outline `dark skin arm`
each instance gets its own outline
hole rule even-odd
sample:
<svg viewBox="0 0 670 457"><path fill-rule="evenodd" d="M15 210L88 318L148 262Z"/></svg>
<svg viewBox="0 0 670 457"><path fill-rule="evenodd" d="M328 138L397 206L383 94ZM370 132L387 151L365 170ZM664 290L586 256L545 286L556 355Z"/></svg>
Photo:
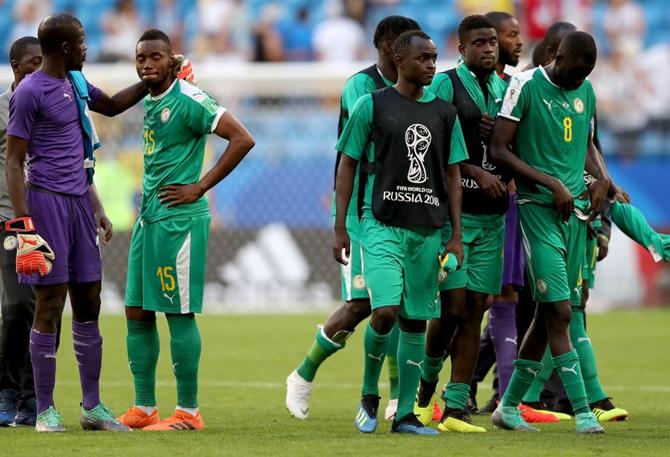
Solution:
<svg viewBox="0 0 670 457"><path fill-rule="evenodd" d="M488 143L488 141L492 132L493 128L495 124L495 120L490 117L488 113L484 113L480 121L479 126L479 134L483 141Z"/></svg>
<svg viewBox="0 0 670 457"><path fill-rule="evenodd" d="M586 212L591 214L590 219L593 220L600 212L609 192L613 185L601 156L594 144L592 134L589 135L585 168L587 172L597 179L595 182L589 186L590 205ZM613 190L614 194L617 191Z"/></svg>
<svg viewBox="0 0 670 457"><path fill-rule="evenodd" d="M500 198L505 196L507 192L505 185L497 178L493 175L480 167L470 164L462 163L460 166L460 172L463 177L470 177L474 179L482 190L491 198Z"/></svg>
<svg viewBox="0 0 670 457"><path fill-rule="evenodd" d="M106 214L104 208L97 192L97 189L94 183L89 186L89 196L94 212L96 223L98 230L103 232L102 240L103 244L107 244L111 239L113 235L113 226Z"/></svg>
<svg viewBox="0 0 670 457"><path fill-rule="evenodd" d="M342 153L336 176L336 213L334 229L335 237L332 249L335 260L343 265L347 265L350 252L350 240L346 228L346 216L353 189L353 184L358 161Z"/></svg>
<svg viewBox="0 0 670 457"><path fill-rule="evenodd" d="M25 194L25 188L24 163L28 146L28 141L11 135L7 135L7 154L6 158L5 171L10 199L16 216L20 217L29 215Z"/></svg>
<svg viewBox="0 0 670 457"><path fill-rule="evenodd" d="M462 265L464 255L462 243L461 209L462 207L462 189L461 176L459 164L448 165L445 179L446 181L449 204L449 214L452 231L451 239L446 244L444 254L452 253L456 256L459 265Z"/></svg>
<svg viewBox="0 0 670 457"><path fill-rule="evenodd" d="M138 82L118 92L111 97L103 92L89 107L91 110L109 117L115 116L119 114L138 103L148 93L146 87L142 82Z"/></svg>
<svg viewBox="0 0 670 457"><path fill-rule="evenodd" d="M492 135L491 150L491 154L494 160L507 167L515 174L534 184L541 185L551 190L556 208L561 218L567 221L574 209L574 201L572 196L568 190L561 181L532 167L512 153L509 148L513 143L517 129L517 123L511 120L499 117L496 122Z"/></svg>
<svg viewBox="0 0 670 457"><path fill-rule="evenodd" d="M220 119L214 133L220 137L228 140L228 144L222 155L212 169L203 176L198 183L182 185L166 185L160 189L159 198L161 203L171 207L196 201L233 171L250 150L254 147L255 143L250 133L232 114L226 111Z"/></svg>

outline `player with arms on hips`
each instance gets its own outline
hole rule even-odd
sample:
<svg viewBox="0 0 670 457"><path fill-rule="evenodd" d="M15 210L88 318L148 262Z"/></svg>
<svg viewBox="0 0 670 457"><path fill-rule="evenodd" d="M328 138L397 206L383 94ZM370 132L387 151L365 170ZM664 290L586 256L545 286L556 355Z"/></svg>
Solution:
<svg viewBox="0 0 670 457"><path fill-rule="evenodd" d="M357 172L354 179L354 188L346 219L347 230L354 246L348 264L340 267L342 287L342 297L345 302L329 316L324 325L319 327L313 344L303 361L287 378L286 405L291 415L299 419L307 419L309 410L309 402L313 385L313 381L320 366L326 359L344 347L347 340L360 322L370 316L371 311L368 293L363 276L360 255L360 226L358 208L359 189ZM397 81L397 70L393 61L392 45L396 38L406 31L421 28L414 20L400 16L390 16L381 20L375 29L374 44L378 52L377 62L355 74L347 80L342 93L338 131L338 137L347 123L356 101L362 96L392 85ZM387 419L392 418L397 406L397 373L398 369L396 360L398 329L395 325L389 341L388 351L384 353L389 368L390 398L385 413ZM342 154L338 152L335 167L336 172ZM335 213L335 199L333 198L333 217Z"/></svg>
<svg viewBox="0 0 670 457"><path fill-rule="evenodd" d="M61 318L66 296L69 294L73 314L72 331L83 396L80 423L85 430L130 431L128 427L118 423L109 409L100 401L99 382L102 359L102 340L98 324L102 269L98 237L106 244L112 236L112 224L106 216L93 184L94 149L99 145L90 117L90 110L109 116L119 114L139 101L147 91L140 82L110 97L87 82L81 72L87 51L83 27L75 17L65 14L57 14L46 18L39 24L38 35L43 56L42 68L26 77L17 88L10 101L10 115L8 131L6 173L9 192L16 218L5 223L8 231L17 231L17 269L20 283L34 285L37 299L33 325L30 336L30 351L35 383L37 407L36 430L40 432L64 432L60 415L54 406L56 330ZM27 183L24 179L24 162L28 163Z"/></svg>
<svg viewBox="0 0 670 457"><path fill-rule="evenodd" d="M346 225L347 211L351 198L355 173L359 162L365 174L361 224L361 243L363 272L370 295L372 312L364 337L365 366L361 401L354 421L358 431L372 433L377 427L376 409L379 401L378 383L389 336L394 325L399 321L400 331L397 356L399 371L398 408L392 426L392 432L435 436L436 431L421 424L412 410L423 361L426 320L439 316L438 279L440 264L440 249L462 261L460 214L461 200L461 182L458 163L468 158L465 144L455 108L425 89L433 80L437 50L429 36L418 30L404 32L394 43L394 59L398 73L398 84L359 98L336 148L342 153L336 180L336 213L333 255L344 266L352 248ZM453 235L443 246L440 231L449 217Z"/></svg>
<svg viewBox="0 0 670 457"><path fill-rule="evenodd" d="M436 75L429 89L432 93L456 107L467 145L468 159L460 164L462 180L462 234L464 258L460 269L448 275L440 285L441 316L428 323L426 352L424 357L416 410L422 423L426 426L432 418L432 400L447 348L451 342L451 378L444 395L446 405L437 430L470 433L486 432L484 428L472 424L466 408L470 392L470 385L478 355L482 319L487 307L488 296L500 294L502 281L505 216L509 203L507 185L512 175L489 158L490 134L505 91L505 84L495 72L498 55L497 33L492 22L480 14L464 17L458 28L459 44L458 48L463 60L455 68ZM451 239L451 225L447 222L442 234L443 242Z"/></svg>
<svg viewBox="0 0 670 457"><path fill-rule="evenodd" d="M202 310L210 213L205 193L231 173L255 144L245 127L228 111L195 85L177 78L173 72L175 64L168 35L159 30L151 29L144 32L136 45L136 71L150 93L144 100L144 173L141 207L131 240L126 287L127 347L130 369L133 375L136 401L118 420L129 427L150 430L198 430L205 427L197 400L198 373L201 350L201 340L195 317ZM177 406L174 414L160 421L155 394L156 368L160 347L155 312L165 313L169 329L172 365L177 387ZM213 168L201 177L207 136L210 132L229 141L227 147Z"/></svg>
<svg viewBox="0 0 670 457"><path fill-rule="evenodd" d="M571 304L579 305L581 301L581 271L586 239L586 220L599 212L608 194L616 192L592 139L590 124L596 110L595 92L587 78L594 68L597 54L595 42L588 33L572 32L562 40L554 60L550 65L515 75L510 84L493 133L492 151L494 158L514 171L517 177L518 207L529 274L534 297L539 303L532 323L521 345L513 374L507 389L492 417L494 426L510 430L537 431L522 419L518 406L535 376L542 368L541 360L548 343L553 362L575 412L576 431L580 433L600 433L604 431L589 407L578 356L570 341ZM597 180L587 190L583 177L584 168Z"/></svg>

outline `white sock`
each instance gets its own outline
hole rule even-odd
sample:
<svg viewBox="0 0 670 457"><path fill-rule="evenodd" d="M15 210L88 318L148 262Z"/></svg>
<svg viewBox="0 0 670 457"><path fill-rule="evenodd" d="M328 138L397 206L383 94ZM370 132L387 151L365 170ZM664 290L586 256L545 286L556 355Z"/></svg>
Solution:
<svg viewBox="0 0 670 457"><path fill-rule="evenodd" d="M145 406L135 405L135 407L143 411L145 414L150 415L158 408L155 406Z"/></svg>
<svg viewBox="0 0 670 457"><path fill-rule="evenodd" d="M198 413L199 409L198 407L194 408L187 408L176 405L176 410L179 410L184 411L188 413L193 416L194 416Z"/></svg>

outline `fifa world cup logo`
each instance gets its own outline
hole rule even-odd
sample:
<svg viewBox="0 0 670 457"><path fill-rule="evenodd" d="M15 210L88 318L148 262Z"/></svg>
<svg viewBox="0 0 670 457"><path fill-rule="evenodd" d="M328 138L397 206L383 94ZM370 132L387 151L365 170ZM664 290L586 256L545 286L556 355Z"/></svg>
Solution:
<svg viewBox="0 0 670 457"><path fill-rule="evenodd" d="M409 169L407 178L410 183L417 184L421 184L427 181L427 174L424 162L425 156L430 146L432 138L431 134L427 127L421 124L412 124L407 129L405 133L405 140L408 152L409 163Z"/></svg>

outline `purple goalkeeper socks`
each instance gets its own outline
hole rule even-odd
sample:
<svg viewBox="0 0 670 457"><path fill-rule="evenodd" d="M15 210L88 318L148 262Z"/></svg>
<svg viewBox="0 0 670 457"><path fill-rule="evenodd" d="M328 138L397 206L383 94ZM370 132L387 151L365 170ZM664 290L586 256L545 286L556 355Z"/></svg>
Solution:
<svg viewBox="0 0 670 457"><path fill-rule="evenodd" d="M515 318L515 310L516 304L505 301L494 302L489 312L489 329L496 356L496 360L498 372L500 398L504 394L514 369L513 362L517 356L517 334Z"/></svg>
<svg viewBox="0 0 670 457"><path fill-rule="evenodd" d="M53 394L55 384L56 366L56 334L40 333L33 329L30 331L30 343L29 348L33 370L34 381L37 406L37 415L54 405Z"/></svg>
<svg viewBox="0 0 670 457"><path fill-rule="evenodd" d="M100 402L99 387L99 383L102 361L102 338L99 331L98 322L96 321L82 323L72 320L73 341L74 349L79 368L80 380L83 398L82 403L83 408L89 410L95 408Z"/></svg>

